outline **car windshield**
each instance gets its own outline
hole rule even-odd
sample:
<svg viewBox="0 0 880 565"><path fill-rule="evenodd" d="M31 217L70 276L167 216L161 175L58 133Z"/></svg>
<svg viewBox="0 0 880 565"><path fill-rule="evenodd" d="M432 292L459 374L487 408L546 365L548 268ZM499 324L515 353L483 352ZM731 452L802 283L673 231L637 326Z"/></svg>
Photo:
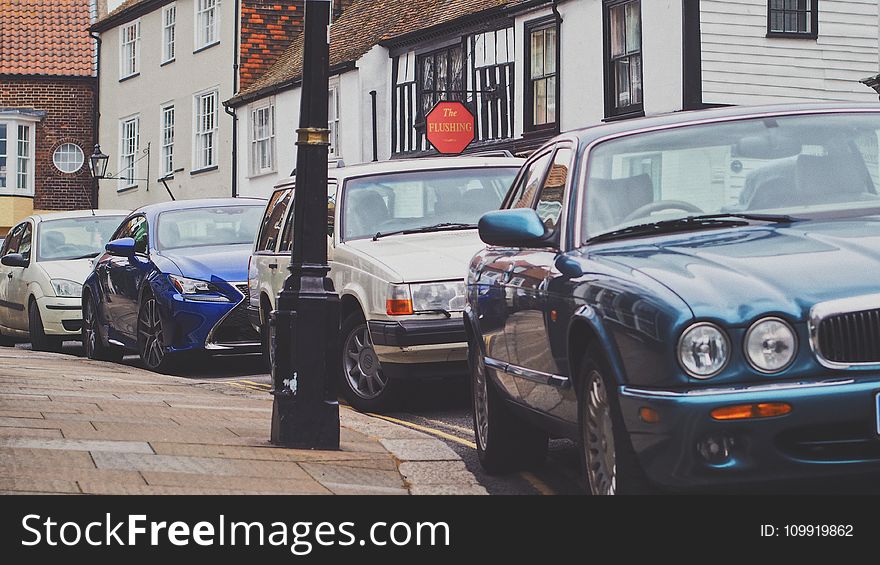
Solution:
<svg viewBox="0 0 880 565"><path fill-rule="evenodd" d="M262 218L263 206L232 205L167 211L159 214L157 226L157 249L163 250L220 245L253 244L254 238Z"/></svg>
<svg viewBox="0 0 880 565"><path fill-rule="evenodd" d="M38 233L37 261L51 261L68 260L93 257L101 253L104 247L125 216L91 216L82 218L74 218L44 221L39 224Z"/></svg>
<svg viewBox="0 0 880 565"><path fill-rule="evenodd" d="M518 170L516 167L493 167L432 170L381 174L347 180L344 191L342 218L343 238L348 240L406 231L426 231L459 227L474 226L485 212L498 209Z"/></svg>
<svg viewBox="0 0 880 565"><path fill-rule="evenodd" d="M762 215L786 215L796 219L819 213L870 213L880 207L878 188L880 184L880 113L843 113L760 118L681 127L652 133L637 134L601 143L591 152L584 210L586 239L632 227L710 215L743 214L756 218Z"/></svg>

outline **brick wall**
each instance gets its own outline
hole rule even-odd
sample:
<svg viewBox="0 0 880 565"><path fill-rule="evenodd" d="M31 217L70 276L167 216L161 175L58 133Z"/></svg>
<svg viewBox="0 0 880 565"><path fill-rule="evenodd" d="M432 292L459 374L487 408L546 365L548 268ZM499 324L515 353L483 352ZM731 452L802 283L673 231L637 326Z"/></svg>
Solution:
<svg viewBox="0 0 880 565"><path fill-rule="evenodd" d="M96 83L93 78L71 79L16 78L0 78L0 107L11 108L30 108L44 111L48 114L37 126L35 160L35 193L34 208L45 210L65 210L87 208L91 206L92 189L94 182L90 177L87 161L94 144L93 112ZM83 149L86 163L78 173L63 174L53 165L52 156L57 147L65 142L75 143Z"/></svg>
<svg viewBox="0 0 880 565"><path fill-rule="evenodd" d="M304 0L242 0L241 9L240 90L246 88L265 73L290 44L294 37L303 30Z"/></svg>

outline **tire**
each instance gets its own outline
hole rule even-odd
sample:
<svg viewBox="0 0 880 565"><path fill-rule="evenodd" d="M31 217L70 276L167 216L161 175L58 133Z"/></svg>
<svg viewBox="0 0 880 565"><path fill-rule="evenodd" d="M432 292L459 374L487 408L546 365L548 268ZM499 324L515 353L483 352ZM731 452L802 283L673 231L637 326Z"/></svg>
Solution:
<svg viewBox="0 0 880 565"><path fill-rule="evenodd" d="M603 352L595 346L591 346L583 358L578 372L579 436L579 449L585 489L592 495L637 494L649 493L653 491L639 464L626 430L619 403L616 384L612 376Z"/></svg>
<svg viewBox="0 0 880 565"><path fill-rule="evenodd" d="M165 334L158 303L153 295L149 293L145 293L138 311L137 328L137 334L138 352L143 363L149 370L161 373L167 373L173 369L174 361L173 355L166 351Z"/></svg>
<svg viewBox="0 0 880 565"><path fill-rule="evenodd" d="M501 396L488 374L478 345L470 343L468 356L471 375L471 384L474 430L478 456L482 468L490 475L504 474L540 466L546 458L549 438L548 433L514 414L511 408Z"/></svg>
<svg viewBox="0 0 880 565"><path fill-rule="evenodd" d="M121 347L110 345L105 345L101 336L100 323L98 319L96 306L90 296L86 295L83 300L83 313L82 338L83 349L87 358L94 360L120 362L124 355L124 351Z"/></svg>
<svg viewBox="0 0 880 565"><path fill-rule="evenodd" d="M261 316L260 334L261 340L261 350L264 367L267 371L271 373L273 366L272 342L274 329L272 328L268 312L265 317Z"/></svg>
<svg viewBox="0 0 880 565"><path fill-rule="evenodd" d="M363 412L379 412L387 410L394 405L397 389L396 383L383 372L370 337L365 318L359 311L348 316L342 324L340 345L338 349L340 389L345 400L354 408Z"/></svg>
<svg viewBox="0 0 880 565"><path fill-rule="evenodd" d="M63 338L55 336L50 336L46 335L38 306L35 300L31 300L29 304L28 314L29 328L29 334L33 351L56 352L62 351Z"/></svg>

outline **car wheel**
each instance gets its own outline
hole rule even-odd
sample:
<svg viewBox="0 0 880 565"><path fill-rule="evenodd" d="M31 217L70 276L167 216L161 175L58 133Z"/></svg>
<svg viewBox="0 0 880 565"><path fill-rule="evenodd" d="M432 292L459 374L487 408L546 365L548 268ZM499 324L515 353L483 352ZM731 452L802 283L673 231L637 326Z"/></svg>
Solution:
<svg viewBox="0 0 880 565"><path fill-rule="evenodd" d="M172 356L166 351L165 334L158 303L151 294L146 294L138 313L138 352L142 361L148 369L157 372L166 372L171 369L172 361Z"/></svg>
<svg viewBox="0 0 880 565"><path fill-rule="evenodd" d="M57 352L62 349L63 339L59 337L46 335L38 306L35 300L31 300L29 306L28 314L29 328L29 334L33 350L37 351L52 352Z"/></svg>
<svg viewBox="0 0 880 565"><path fill-rule="evenodd" d="M121 347L104 345L100 331L100 324L98 319L96 306L91 298L86 296L83 301L83 311L82 342L85 355L90 359L97 360L119 362L123 357L124 351Z"/></svg>
<svg viewBox="0 0 880 565"><path fill-rule="evenodd" d="M350 405L358 410L366 412L375 412L387 409L393 402L395 391L395 385L382 370L364 318L359 312L349 315L342 325L340 358L341 362L341 378L343 395Z"/></svg>
<svg viewBox="0 0 880 565"><path fill-rule="evenodd" d="M473 403L473 420L478 456L481 465L488 474L500 474L537 467L543 463L546 457L549 439L547 432L518 417L504 401L488 374L478 346L470 344L468 357L471 376L471 387Z"/></svg>
<svg viewBox="0 0 880 565"><path fill-rule="evenodd" d="M620 409L615 387L602 354L597 348L591 347L582 361L579 372L579 409L580 431L579 444L586 488L589 493L595 495L635 494L648 492L652 490L642 471L628 437Z"/></svg>
<svg viewBox="0 0 880 565"><path fill-rule="evenodd" d="M272 346L274 338L274 327L268 318L261 323L260 329L262 356L263 361L267 370L271 373L274 363L274 354Z"/></svg>

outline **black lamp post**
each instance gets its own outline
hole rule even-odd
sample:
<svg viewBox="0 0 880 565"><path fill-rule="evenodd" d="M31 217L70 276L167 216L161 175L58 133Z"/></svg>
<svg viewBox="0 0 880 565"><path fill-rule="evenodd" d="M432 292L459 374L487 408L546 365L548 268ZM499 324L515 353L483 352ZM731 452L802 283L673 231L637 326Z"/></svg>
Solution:
<svg viewBox="0 0 880 565"><path fill-rule="evenodd" d="M271 318L274 331L273 392L274 397L271 434L271 443L290 447L334 450L339 448L339 407L336 397L333 374L337 364L334 355L339 332L339 298L328 275L327 252L327 177L329 138L328 117L329 63L328 31L331 0L305 0L305 19L302 94L298 140L292 252L290 272Z"/></svg>

